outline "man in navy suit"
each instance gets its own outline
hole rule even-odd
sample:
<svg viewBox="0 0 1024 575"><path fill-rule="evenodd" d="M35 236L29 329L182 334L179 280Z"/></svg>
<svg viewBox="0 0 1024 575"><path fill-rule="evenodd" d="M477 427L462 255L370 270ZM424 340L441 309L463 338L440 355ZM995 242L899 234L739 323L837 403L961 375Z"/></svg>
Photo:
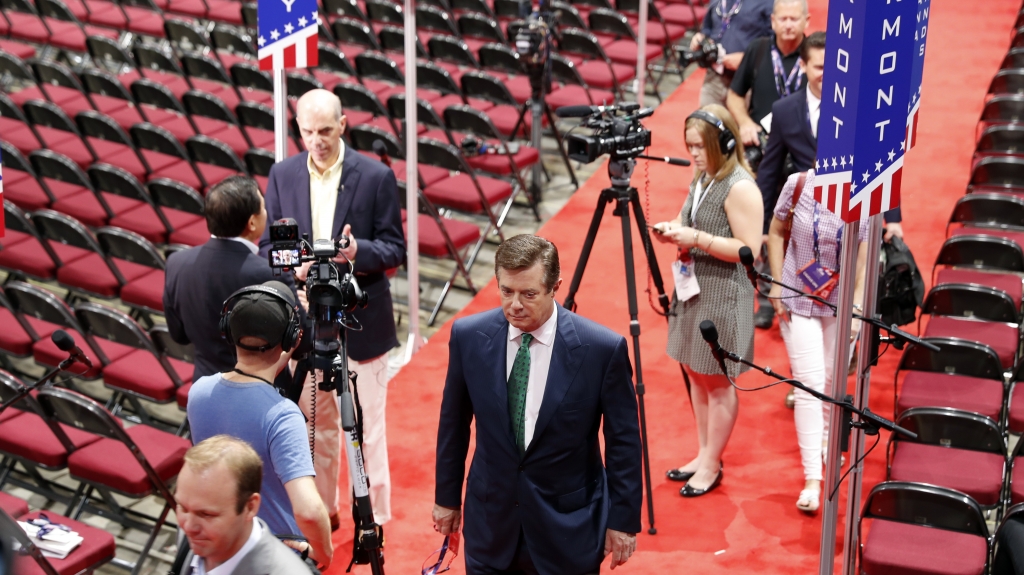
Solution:
<svg viewBox="0 0 1024 575"><path fill-rule="evenodd" d="M267 211L271 222L288 216L297 220L300 234L309 234L309 240L350 238L349 245L335 259L344 271L351 263L358 283L368 297L368 306L351 314L362 328L348 332L349 368L357 373L358 395L363 411L363 451L376 523L383 524L390 519L390 481L385 432L388 351L398 345L387 271L402 264L406 256L396 179L391 169L346 147L341 139L347 123L338 97L326 90L311 90L297 101L297 124L307 151L275 164L270 171L266 197ZM340 421L336 393L316 391L316 460L318 489L332 517L332 526L338 526L337 514L340 447ZM311 392L309 380L300 398L300 406L309 415ZM264 254L270 249L269 234L265 231L259 242ZM297 279L304 280L308 264L297 272Z"/></svg>
<svg viewBox="0 0 1024 575"><path fill-rule="evenodd" d="M641 529L641 450L636 402L625 338L556 304L555 295L561 282L557 250L548 240L523 234L504 241L495 254L495 270L503 307L455 321L451 331L449 364L438 428L434 528L445 535L458 531L471 421L476 420L476 448L467 484L465 510L466 568L471 575L504 573L578 575L598 572L604 556L612 553L611 568L626 562L635 549L635 534ZM605 451L603 460L597 432L603 427Z"/></svg>
<svg viewBox="0 0 1024 575"><path fill-rule="evenodd" d="M757 184L762 193L765 209L764 234L767 234L779 193L789 174L783 172L787 153L791 156L797 171L806 171L813 168L815 163L825 55L825 33L819 31L808 36L800 47L801 58L799 63L807 78L806 88L775 102L772 107L771 129L763 158L757 173ZM903 238L900 212L897 208L885 213L886 229L886 241L894 235Z"/></svg>
<svg viewBox="0 0 1024 575"><path fill-rule="evenodd" d="M172 254L167 261L164 295L164 306L168 329L172 339L181 344L195 344L195 364L192 380L233 369L236 363L235 348L221 336L219 325L220 312L227 297L238 289L276 279L265 257L259 257L256 243L264 232L267 216L263 198L254 179L234 175L212 187L205 199L205 217L212 237L206 244ZM290 371L285 368L274 383L282 387L290 382Z"/></svg>

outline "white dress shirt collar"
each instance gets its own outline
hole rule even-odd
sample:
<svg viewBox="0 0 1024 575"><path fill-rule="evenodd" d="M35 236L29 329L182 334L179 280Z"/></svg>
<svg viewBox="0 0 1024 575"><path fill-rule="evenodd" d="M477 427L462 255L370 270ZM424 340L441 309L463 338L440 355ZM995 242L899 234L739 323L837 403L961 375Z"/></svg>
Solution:
<svg viewBox="0 0 1024 575"><path fill-rule="evenodd" d="M217 567L208 571L205 567L205 560L198 555L193 558L192 565L194 575L231 575L243 558L247 554L256 546L262 536L262 528L258 520L254 517L252 521L253 525L250 535L245 544L229 559Z"/></svg>
<svg viewBox="0 0 1024 575"><path fill-rule="evenodd" d="M537 329L529 333L533 336L535 341L549 347L553 346L557 323L558 307L557 303L551 302L554 308L551 316ZM511 341L519 339L523 332L522 330L510 324L509 327L509 340Z"/></svg>
<svg viewBox="0 0 1024 575"><path fill-rule="evenodd" d="M807 98L809 119L812 127L812 131L816 138L817 132L818 122L820 115L821 98L814 95L808 88L807 93Z"/></svg>
<svg viewBox="0 0 1024 575"><path fill-rule="evenodd" d="M241 243L247 247L253 254L258 254L259 250L258 246L252 242L242 237L236 237L222 238L217 236L211 235L211 238L221 239L225 240L234 241Z"/></svg>

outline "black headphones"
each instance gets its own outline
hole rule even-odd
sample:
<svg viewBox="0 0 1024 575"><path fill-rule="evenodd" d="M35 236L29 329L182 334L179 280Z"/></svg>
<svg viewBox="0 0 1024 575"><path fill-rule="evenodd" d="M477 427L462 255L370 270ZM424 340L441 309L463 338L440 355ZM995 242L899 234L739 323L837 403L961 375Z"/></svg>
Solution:
<svg viewBox="0 0 1024 575"><path fill-rule="evenodd" d="M723 155L728 155L735 149L736 143L735 135L729 130L719 118L707 111L698 109L689 115L686 119L694 118L699 119L710 124L718 129L718 140L721 151Z"/></svg>
<svg viewBox="0 0 1024 575"><path fill-rule="evenodd" d="M289 313L289 320L282 337L280 344L283 351L288 351L294 347L299 340L301 329L297 306L286 299L277 289L263 285L254 285L237 290L226 299L223 305L219 325L222 336L231 344L250 351L264 352L273 348L277 344L255 347L235 342L230 331L230 318L237 300L247 295L254 294L266 294L278 300Z"/></svg>

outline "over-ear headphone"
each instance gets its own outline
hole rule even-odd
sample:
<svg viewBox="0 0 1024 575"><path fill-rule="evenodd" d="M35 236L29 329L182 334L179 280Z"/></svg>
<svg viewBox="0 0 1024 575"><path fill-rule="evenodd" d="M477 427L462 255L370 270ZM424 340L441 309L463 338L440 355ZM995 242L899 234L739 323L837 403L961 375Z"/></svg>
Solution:
<svg viewBox="0 0 1024 575"><path fill-rule="evenodd" d="M707 111L698 109L689 115L686 119L694 118L699 119L710 124L718 129L718 140L721 151L723 155L727 155L735 149L736 143L735 135L725 126L721 119Z"/></svg>
<svg viewBox="0 0 1024 575"><path fill-rule="evenodd" d="M298 343L301 331L300 320L297 306L284 297L277 289L263 285L255 285L240 289L231 294L224 302L219 323L221 334L229 343L250 351L264 352L272 348L277 344L255 347L235 342L230 330L230 320L234 307L239 299L247 295L256 294L265 294L279 301L289 313L289 319L280 342L283 351L289 351Z"/></svg>

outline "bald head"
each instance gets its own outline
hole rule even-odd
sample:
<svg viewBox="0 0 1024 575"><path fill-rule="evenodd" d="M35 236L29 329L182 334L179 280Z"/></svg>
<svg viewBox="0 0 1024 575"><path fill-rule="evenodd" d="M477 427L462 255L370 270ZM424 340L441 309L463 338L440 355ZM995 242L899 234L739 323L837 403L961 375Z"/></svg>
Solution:
<svg viewBox="0 0 1024 575"><path fill-rule="evenodd" d="M346 119L343 113L340 99L334 94L324 89L314 89L301 96L297 103L297 121L301 137L314 165L321 173L331 167L338 160L340 153L340 140L346 125Z"/></svg>

